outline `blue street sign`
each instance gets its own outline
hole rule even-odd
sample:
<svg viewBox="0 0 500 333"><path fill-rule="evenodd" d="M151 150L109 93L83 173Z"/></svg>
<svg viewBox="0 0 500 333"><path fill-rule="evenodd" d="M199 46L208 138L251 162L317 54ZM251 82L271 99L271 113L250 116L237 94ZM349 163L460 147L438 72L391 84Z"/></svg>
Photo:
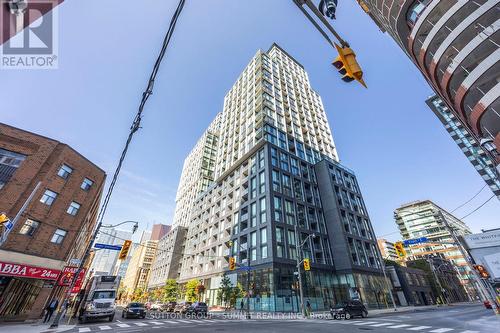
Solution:
<svg viewBox="0 0 500 333"><path fill-rule="evenodd" d="M252 270L252 267L245 266L241 266L236 270L248 271Z"/></svg>
<svg viewBox="0 0 500 333"><path fill-rule="evenodd" d="M98 243L95 243L94 246L95 248L104 249L120 251L122 248L122 246L120 245L114 245Z"/></svg>
<svg viewBox="0 0 500 333"><path fill-rule="evenodd" d="M5 222L4 227L5 225L6 230L10 230L12 229L14 225L11 220L7 220L9 221Z"/></svg>
<svg viewBox="0 0 500 333"><path fill-rule="evenodd" d="M428 242L428 238L426 237L421 237L421 238L406 240L403 241L403 242L405 246L414 245L416 244Z"/></svg>

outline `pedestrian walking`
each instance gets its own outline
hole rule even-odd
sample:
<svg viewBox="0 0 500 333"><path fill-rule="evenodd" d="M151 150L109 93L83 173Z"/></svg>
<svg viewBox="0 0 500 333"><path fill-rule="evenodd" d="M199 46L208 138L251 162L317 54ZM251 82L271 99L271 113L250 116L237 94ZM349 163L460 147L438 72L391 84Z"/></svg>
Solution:
<svg viewBox="0 0 500 333"><path fill-rule="evenodd" d="M245 301L241 300L240 305L240 310L243 311L244 307L244 302Z"/></svg>
<svg viewBox="0 0 500 333"><path fill-rule="evenodd" d="M309 300L307 300L306 303L306 310L307 308L306 312L308 317L311 315L312 311L311 305Z"/></svg>
<svg viewBox="0 0 500 333"><path fill-rule="evenodd" d="M53 313L57 308L59 303L57 299L54 299L50 302L49 302L45 309L46 311L45 316L43 321L44 323L50 321L51 317L52 317Z"/></svg>

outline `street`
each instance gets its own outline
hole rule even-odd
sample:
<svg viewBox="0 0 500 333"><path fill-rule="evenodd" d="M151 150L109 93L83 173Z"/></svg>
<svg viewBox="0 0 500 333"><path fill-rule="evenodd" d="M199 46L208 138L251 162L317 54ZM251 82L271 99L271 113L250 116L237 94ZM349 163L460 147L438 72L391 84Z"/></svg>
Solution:
<svg viewBox="0 0 500 333"><path fill-rule="evenodd" d="M308 331L321 332L341 331L346 332L372 331L374 333L391 331L395 333L402 332L459 333L469 333L492 332L496 330L500 321L497 317L481 305L460 305L399 314L395 313L380 315L363 319L357 318L350 320L314 319L267 319L256 314L252 320L225 317L224 315L213 315L208 318L191 319L187 318L177 318L159 319L155 316L145 319L118 319L111 323L103 321L79 325L67 332L97 332L109 330L120 332L219 332L223 331L234 332L304 332Z"/></svg>

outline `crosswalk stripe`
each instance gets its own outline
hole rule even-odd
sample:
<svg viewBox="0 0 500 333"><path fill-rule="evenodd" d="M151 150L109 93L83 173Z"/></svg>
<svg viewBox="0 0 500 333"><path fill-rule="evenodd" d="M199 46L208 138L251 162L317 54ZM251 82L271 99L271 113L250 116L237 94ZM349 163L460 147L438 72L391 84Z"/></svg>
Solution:
<svg viewBox="0 0 500 333"><path fill-rule="evenodd" d="M130 327L130 325L128 324L123 323L119 323L116 325L123 328Z"/></svg>
<svg viewBox="0 0 500 333"><path fill-rule="evenodd" d="M390 328L394 328L394 329L398 328L402 328L411 326L412 325L404 324L399 324L401 325L389 326L387 327Z"/></svg>
<svg viewBox="0 0 500 333"><path fill-rule="evenodd" d="M157 325L163 325L163 323L161 322L154 321L150 321L150 323Z"/></svg>
<svg viewBox="0 0 500 333"><path fill-rule="evenodd" d="M465 331L460 332L462 333L479 333L479 331L465 330Z"/></svg>
<svg viewBox="0 0 500 333"><path fill-rule="evenodd" d="M429 326L415 326L417 327L408 328L408 330L417 331L426 329L433 328Z"/></svg>
<svg viewBox="0 0 500 333"><path fill-rule="evenodd" d="M392 323L379 323L377 324L370 325L368 326L374 327L378 327L392 325Z"/></svg>
<svg viewBox="0 0 500 333"><path fill-rule="evenodd" d="M185 323L191 323L191 321L183 320L178 320L178 322Z"/></svg>
<svg viewBox="0 0 500 333"><path fill-rule="evenodd" d="M85 332L90 332L91 331L90 328L86 327L84 328L79 328L79 331L80 333Z"/></svg>
<svg viewBox="0 0 500 333"><path fill-rule="evenodd" d="M435 333L442 333L454 330L451 328L441 328L439 329L438 329L430 331L430 332Z"/></svg>
<svg viewBox="0 0 500 333"><path fill-rule="evenodd" d="M141 322L135 322L134 324L138 326L148 326L148 324Z"/></svg>
<svg viewBox="0 0 500 333"><path fill-rule="evenodd" d="M371 321L365 322L362 321L358 323L353 324L356 325L364 325L377 324L378 322Z"/></svg>
<svg viewBox="0 0 500 333"><path fill-rule="evenodd" d="M165 320L164 322L174 324L178 324L178 322L169 320Z"/></svg>
<svg viewBox="0 0 500 333"><path fill-rule="evenodd" d="M102 330L109 330L112 328L109 326L105 325L103 326L99 326L99 329Z"/></svg>

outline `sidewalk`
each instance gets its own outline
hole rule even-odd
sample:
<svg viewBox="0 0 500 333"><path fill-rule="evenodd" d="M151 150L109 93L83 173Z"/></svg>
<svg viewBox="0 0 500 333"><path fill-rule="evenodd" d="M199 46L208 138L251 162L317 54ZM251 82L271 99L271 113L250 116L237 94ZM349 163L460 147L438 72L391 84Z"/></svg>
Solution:
<svg viewBox="0 0 500 333"><path fill-rule="evenodd" d="M67 325L61 321L61 323L57 329L50 329L50 323L42 323L42 321L36 321L38 322L26 323L25 322L19 323L0 323L0 333L40 333L45 332L49 333L62 332L70 330L77 325Z"/></svg>

